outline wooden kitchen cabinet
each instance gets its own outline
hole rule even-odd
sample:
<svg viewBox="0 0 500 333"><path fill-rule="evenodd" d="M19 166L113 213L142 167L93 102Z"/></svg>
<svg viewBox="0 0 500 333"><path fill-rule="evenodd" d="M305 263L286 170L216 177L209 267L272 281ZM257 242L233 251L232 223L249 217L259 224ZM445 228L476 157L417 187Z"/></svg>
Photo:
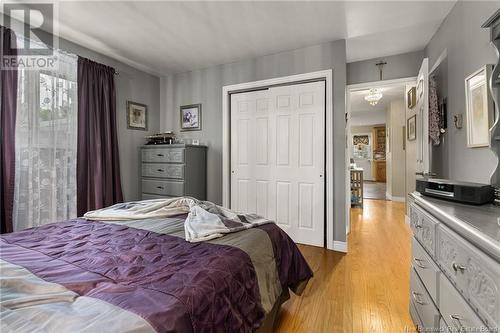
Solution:
<svg viewBox="0 0 500 333"><path fill-rule="evenodd" d="M386 127L374 127L372 131L373 143L373 156L377 156L377 154L382 154L385 159L386 147Z"/></svg>
<svg viewBox="0 0 500 333"><path fill-rule="evenodd" d="M373 177L376 182L386 182L386 161L384 160L373 160Z"/></svg>

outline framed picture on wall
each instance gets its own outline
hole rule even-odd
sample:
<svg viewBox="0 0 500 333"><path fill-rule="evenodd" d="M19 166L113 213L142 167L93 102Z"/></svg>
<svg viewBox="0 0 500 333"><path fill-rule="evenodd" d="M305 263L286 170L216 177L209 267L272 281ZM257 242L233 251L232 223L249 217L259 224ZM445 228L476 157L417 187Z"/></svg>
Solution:
<svg viewBox="0 0 500 333"><path fill-rule="evenodd" d="M409 109L411 109L415 107L416 103L416 87L412 87L407 93L407 104Z"/></svg>
<svg viewBox="0 0 500 333"><path fill-rule="evenodd" d="M147 105L142 104L130 101L127 101L127 128L131 129L140 130L147 130Z"/></svg>
<svg viewBox="0 0 500 333"><path fill-rule="evenodd" d="M180 106L180 113L181 131L190 131L201 130L201 104L194 104L190 105Z"/></svg>
<svg viewBox="0 0 500 333"><path fill-rule="evenodd" d="M486 65L481 68L470 75L465 80L465 98L466 106L467 128L467 147L480 147L489 146L490 142L490 137L489 130L493 120L493 101L487 83L492 71L492 65Z"/></svg>
<svg viewBox="0 0 500 333"><path fill-rule="evenodd" d="M407 130L407 139L408 141L412 141L416 140L416 115L414 115L408 119L406 128Z"/></svg>

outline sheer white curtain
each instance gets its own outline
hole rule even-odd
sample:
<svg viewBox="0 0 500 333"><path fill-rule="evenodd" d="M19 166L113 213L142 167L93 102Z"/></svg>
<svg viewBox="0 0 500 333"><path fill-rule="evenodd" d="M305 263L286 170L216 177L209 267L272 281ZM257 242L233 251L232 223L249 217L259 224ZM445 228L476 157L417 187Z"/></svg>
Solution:
<svg viewBox="0 0 500 333"><path fill-rule="evenodd" d="M16 161L13 223L14 231L76 217L76 167L77 145L77 57L59 52L58 57L59 63L57 70L52 71L30 70L20 70L19 75L17 116L16 123Z"/></svg>

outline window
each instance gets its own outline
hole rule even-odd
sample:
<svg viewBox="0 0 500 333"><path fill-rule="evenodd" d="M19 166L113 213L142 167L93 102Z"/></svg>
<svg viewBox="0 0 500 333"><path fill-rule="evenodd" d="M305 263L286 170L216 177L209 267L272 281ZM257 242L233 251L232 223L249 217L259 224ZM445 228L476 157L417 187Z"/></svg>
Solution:
<svg viewBox="0 0 500 333"><path fill-rule="evenodd" d="M364 134L362 135L353 135L353 139L352 146L353 152L352 154L354 159L370 159L371 157L371 146L370 139L369 135Z"/></svg>
<svg viewBox="0 0 500 333"><path fill-rule="evenodd" d="M15 231L21 229L76 217L76 174L77 136L77 57L60 53L58 56L59 62L58 70L50 72L24 69L19 71L18 97L16 125L16 170L13 223Z"/></svg>
<svg viewBox="0 0 500 333"><path fill-rule="evenodd" d="M68 113L75 108L74 104L76 101L73 95L76 90L76 82L68 80L66 78L54 76L48 73L40 73L39 80L39 108L40 124L49 124L53 121L68 121Z"/></svg>

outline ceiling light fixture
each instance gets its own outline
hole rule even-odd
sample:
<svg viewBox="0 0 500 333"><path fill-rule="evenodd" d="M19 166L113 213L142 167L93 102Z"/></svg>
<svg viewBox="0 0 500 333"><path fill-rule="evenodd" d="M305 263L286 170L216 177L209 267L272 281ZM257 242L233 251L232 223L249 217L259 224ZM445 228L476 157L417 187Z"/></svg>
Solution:
<svg viewBox="0 0 500 333"><path fill-rule="evenodd" d="M372 88L371 90L370 88L368 95L367 95L363 98L370 103L369 104L373 106L376 105L383 96L383 95L378 89L374 88Z"/></svg>

